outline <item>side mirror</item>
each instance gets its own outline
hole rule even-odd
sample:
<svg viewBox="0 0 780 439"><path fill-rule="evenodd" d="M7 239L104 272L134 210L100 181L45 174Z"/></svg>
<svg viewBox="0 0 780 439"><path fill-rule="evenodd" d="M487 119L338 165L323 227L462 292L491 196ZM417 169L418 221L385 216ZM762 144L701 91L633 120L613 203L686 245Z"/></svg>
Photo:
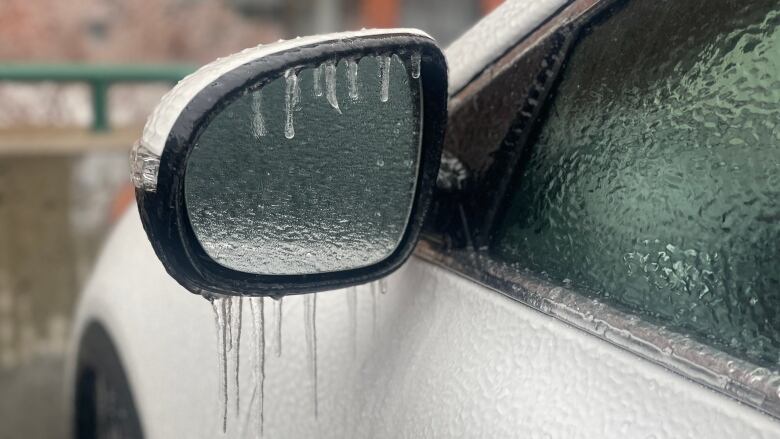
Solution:
<svg viewBox="0 0 780 439"><path fill-rule="evenodd" d="M190 291L204 296L219 295L279 296L332 289L368 282L391 273L405 261L415 246L436 180L446 119L447 97L447 74L444 56L431 37L417 30L370 30L301 38L252 48L208 64L180 82L158 103L131 155L131 167L141 219L154 250L171 276Z"/></svg>

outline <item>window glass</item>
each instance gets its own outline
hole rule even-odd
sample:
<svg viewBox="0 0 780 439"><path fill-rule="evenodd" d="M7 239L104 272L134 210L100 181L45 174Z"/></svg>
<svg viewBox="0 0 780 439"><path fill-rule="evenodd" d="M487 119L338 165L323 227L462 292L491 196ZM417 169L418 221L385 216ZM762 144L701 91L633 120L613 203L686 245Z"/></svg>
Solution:
<svg viewBox="0 0 780 439"><path fill-rule="evenodd" d="M506 213L496 230L491 251L496 257L602 299L758 363L777 364L780 358L780 5L775 1L671 1L629 2L588 26L568 59L535 141L529 144L509 196Z"/></svg>

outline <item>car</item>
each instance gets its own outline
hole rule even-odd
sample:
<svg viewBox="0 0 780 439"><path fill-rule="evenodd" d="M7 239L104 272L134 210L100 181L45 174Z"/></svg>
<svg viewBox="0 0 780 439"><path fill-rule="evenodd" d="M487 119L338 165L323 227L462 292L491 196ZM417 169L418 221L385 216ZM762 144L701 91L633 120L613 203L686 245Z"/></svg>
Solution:
<svg viewBox="0 0 780 439"><path fill-rule="evenodd" d="M515 437L546 438L780 437L779 288L780 87L780 9L775 1L693 1L534 0L506 2L444 51L448 73L438 48L424 33L412 30L368 31L304 38L253 49L207 66L163 98L134 153L133 165L139 209L129 209L112 232L78 305L67 371L74 437L187 437L350 438ZM302 116L315 100L324 109Z"/></svg>

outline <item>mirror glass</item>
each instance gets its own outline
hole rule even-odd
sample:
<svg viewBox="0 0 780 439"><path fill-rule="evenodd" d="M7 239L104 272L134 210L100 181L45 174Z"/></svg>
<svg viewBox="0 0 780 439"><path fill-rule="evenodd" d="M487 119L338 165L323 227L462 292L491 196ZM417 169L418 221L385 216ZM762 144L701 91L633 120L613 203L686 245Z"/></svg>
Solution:
<svg viewBox="0 0 780 439"><path fill-rule="evenodd" d="M334 60L317 66L292 69L261 87L251 86L215 116L201 133L189 157L185 174L185 199L189 218L196 236L206 253L218 264L240 272L274 275L307 274L347 270L371 265L388 257L398 247L409 219L417 180L421 135L421 100L418 56L385 54L354 59Z"/></svg>

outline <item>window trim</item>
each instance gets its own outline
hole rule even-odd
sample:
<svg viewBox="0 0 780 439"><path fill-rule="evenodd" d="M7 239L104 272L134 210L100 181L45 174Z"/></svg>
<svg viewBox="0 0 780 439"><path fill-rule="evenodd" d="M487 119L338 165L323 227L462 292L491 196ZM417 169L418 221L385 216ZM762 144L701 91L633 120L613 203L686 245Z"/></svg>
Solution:
<svg viewBox="0 0 780 439"><path fill-rule="evenodd" d="M487 243L485 237L492 226L492 218L484 222L485 210L477 210L478 215L468 216L464 210L476 198L492 198L498 205L504 198L502 190L485 197L485 181L472 181L467 172L465 187L454 190L439 189L435 197L434 216L438 209L453 219L443 229L441 225L429 223L415 251L417 256L494 290L499 293L663 367L675 373L757 409L780 420L780 371L764 368L624 311L538 277L529 271L521 271L491 257L485 251ZM572 41L576 40L578 32L598 14L624 0L575 0L518 42L502 56L484 67L481 73L450 97L449 109L450 133L460 111L467 111L474 99L502 74L517 66L531 50L557 34L569 32L569 39L563 48L566 57ZM512 179L514 162L491 167L488 173L502 181ZM521 140L512 146L512 160L519 158L525 142ZM533 131L537 113L521 129L527 133ZM483 155L492 154L482 145L467 145ZM445 142L445 153L453 155L451 139ZM502 143L513 134L511 128ZM470 163L458 164L468 170ZM551 87L552 79L544 87Z"/></svg>

